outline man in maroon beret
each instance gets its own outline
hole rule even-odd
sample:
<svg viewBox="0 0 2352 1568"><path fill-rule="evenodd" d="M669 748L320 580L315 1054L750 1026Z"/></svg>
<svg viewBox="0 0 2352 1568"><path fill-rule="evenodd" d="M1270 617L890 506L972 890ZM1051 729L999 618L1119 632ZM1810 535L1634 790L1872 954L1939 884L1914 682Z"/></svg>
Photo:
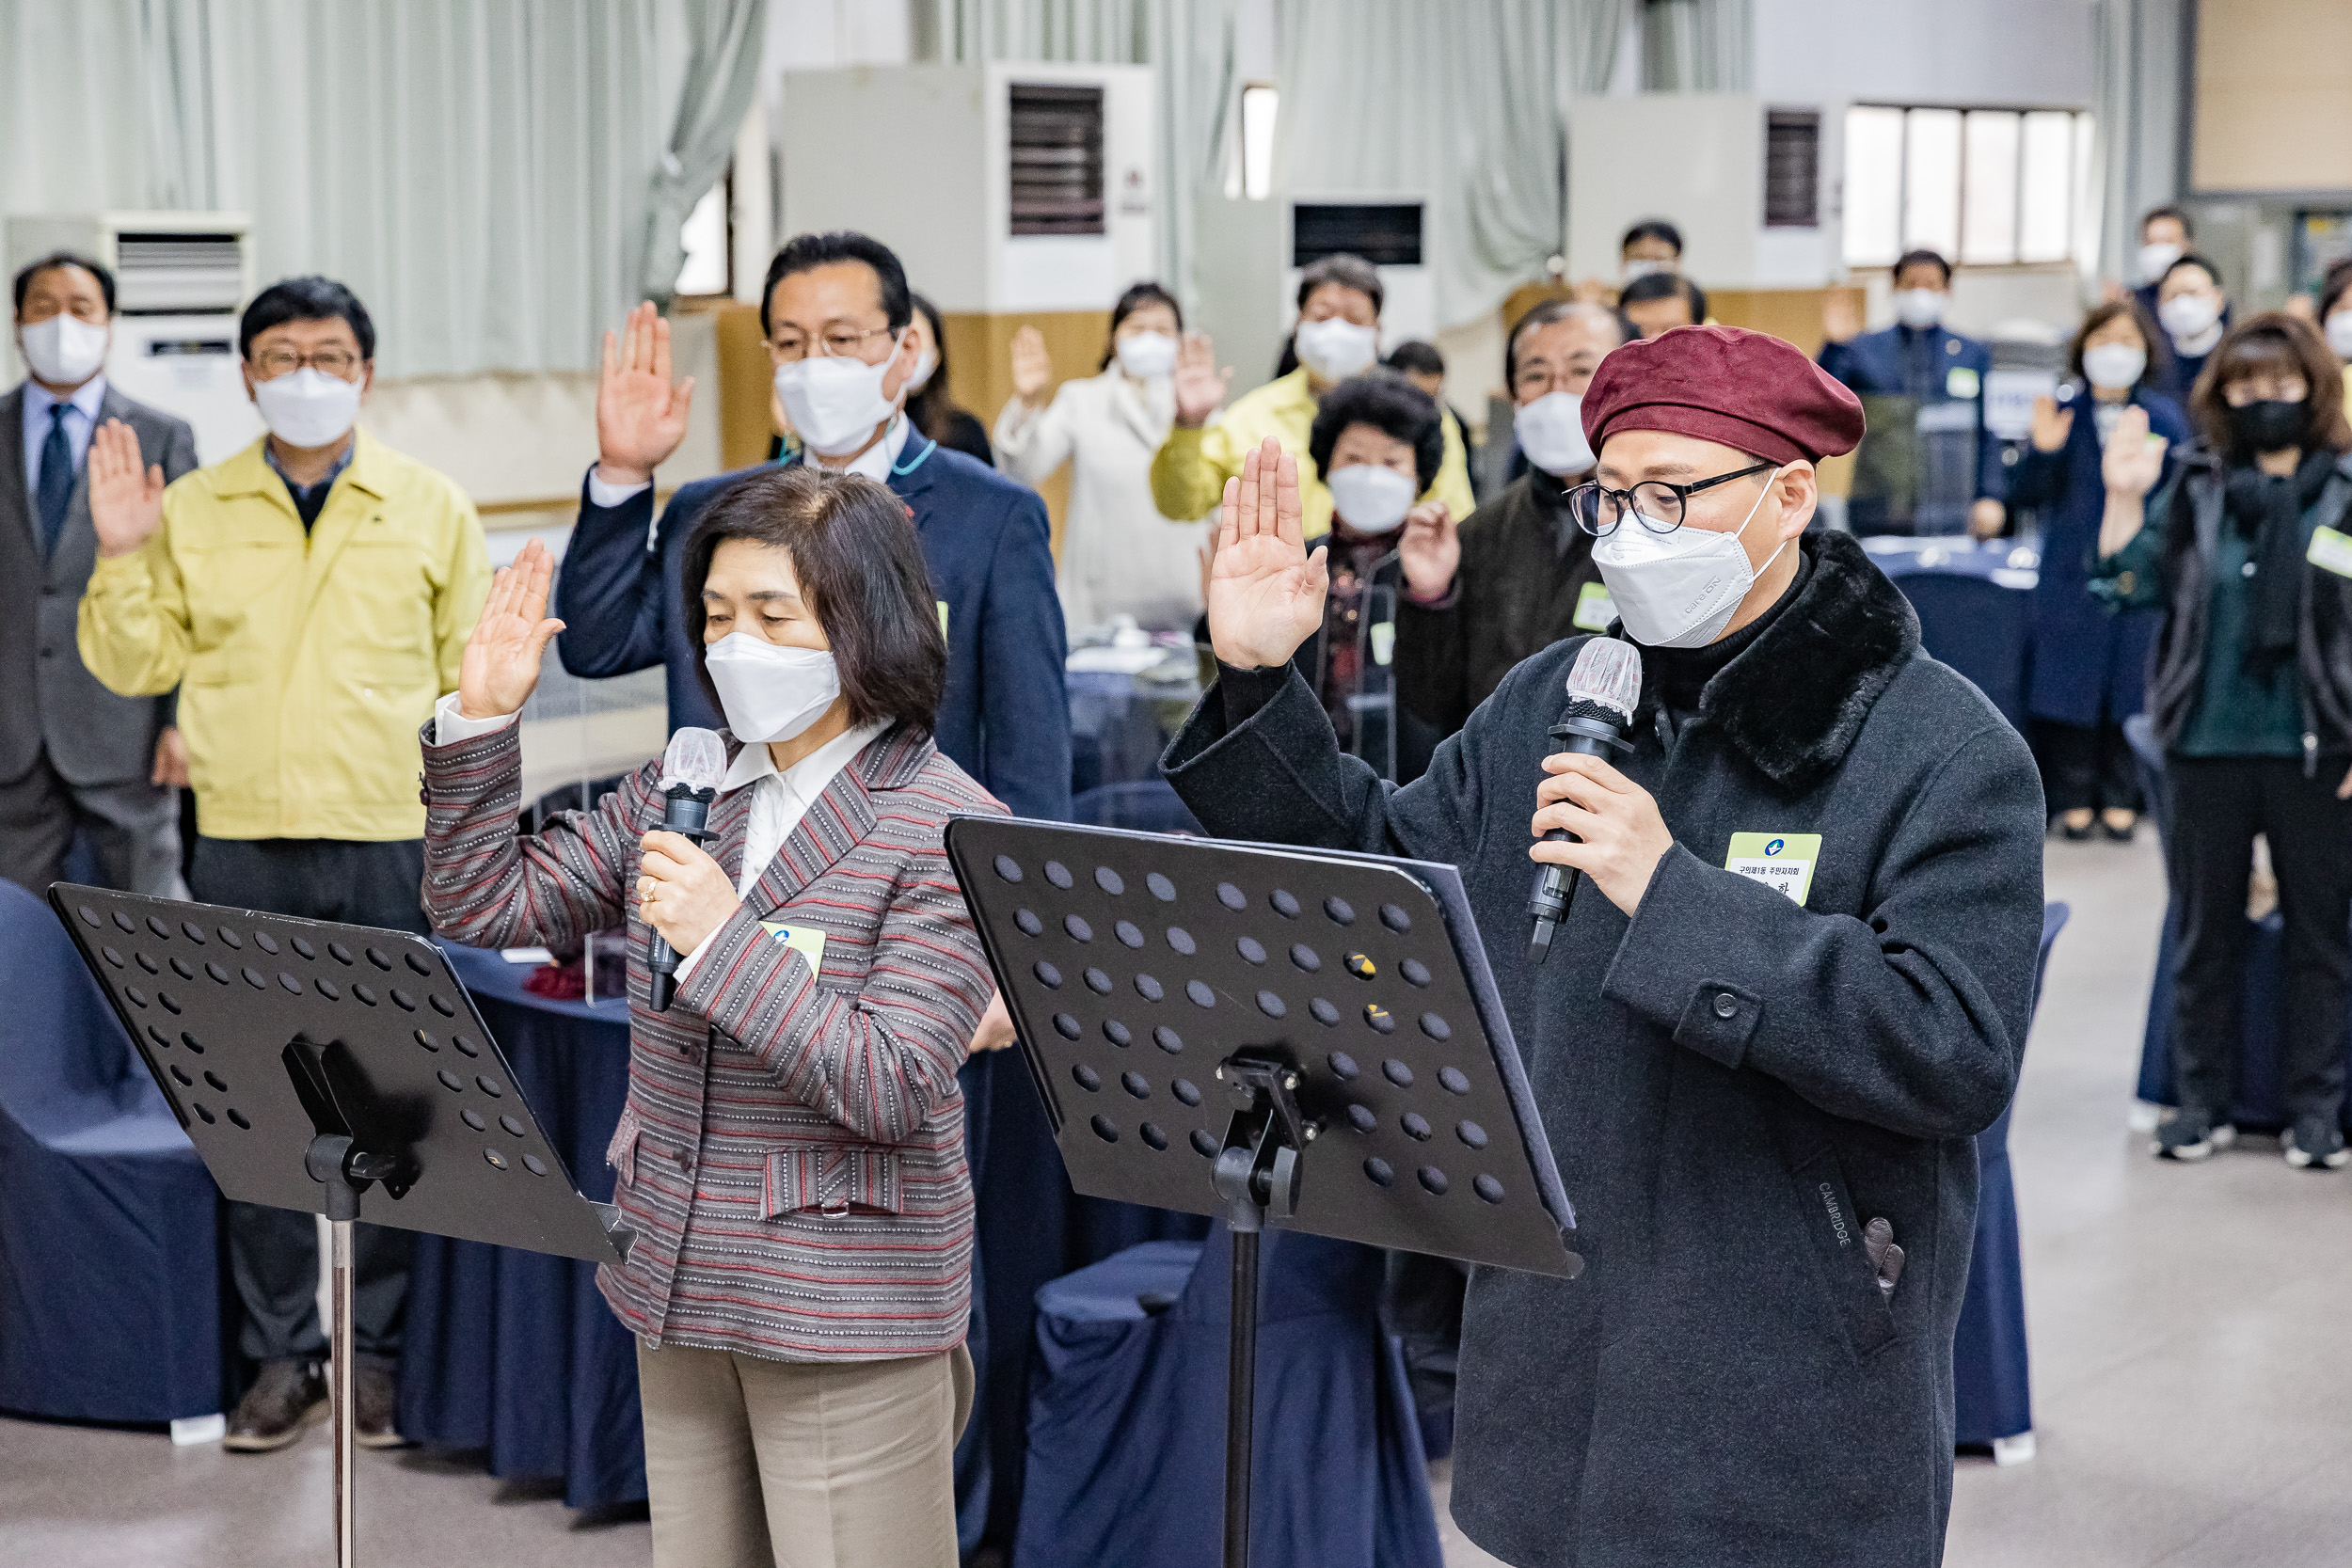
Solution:
<svg viewBox="0 0 2352 1568"><path fill-rule="evenodd" d="M1700 325L1626 346L1605 359L1581 405L1597 468L1572 501L1620 616L1606 636L1633 644L1643 683L1614 761L1554 752L1565 679L1590 637L1568 638L1519 663L1412 785L1385 785L1338 747L1289 656L1321 623L1323 562L1304 550L1295 474L1270 445L1227 487L1207 613L1221 673L1165 757L1167 774L1209 831L1223 836L1410 856L1458 865L1570 1199L1585 1270L1574 1281L1479 1268L1464 1303L1454 1516L1486 1551L1523 1568L1746 1563L1931 1568L1941 1560L1953 1449L1953 1336L1968 1275L1978 1176L1973 1140L2009 1103L2028 1022L2042 913L2042 794L2026 745L1974 686L1922 653L1907 603L1847 534L1811 531L1818 459L1852 448L1864 429L1857 401L1788 342L1740 329ZM1547 862L1582 874L1541 960L1530 946L1530 882Z"/></svg>

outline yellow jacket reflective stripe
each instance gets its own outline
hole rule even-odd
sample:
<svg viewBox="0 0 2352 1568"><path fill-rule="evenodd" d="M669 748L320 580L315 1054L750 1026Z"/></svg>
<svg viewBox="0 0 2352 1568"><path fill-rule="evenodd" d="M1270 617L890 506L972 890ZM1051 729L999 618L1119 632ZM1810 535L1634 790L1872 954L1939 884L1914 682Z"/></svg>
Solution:
<svg viewBox="0 0 2352 1568"><path fill-rule="evenodd" d="M237 839L281 837L384 841L422 836L418 732L440 694L456 688L462 650L487 594L490 574L481 523L469 498L443 475L358 431L354 453L307 537L285 483L265 460L262 443L180 479L166 491L159 532L139 551L97 562L79 610L78 650L102 683L125 696L181 689L177 719L187 741L201 833Z"/></svg>
<svg viewBox="0 0 2352 1568"><path fill-rule="evenodd" d="M1328 532L1334 505L1309 452L1309 438L1318 404L1310 387L1309 372L1302 367L1244 395L1230 405L1215 422L1194 430L1172 428L1151 466L1153 502L1165 517L1187 521L1204 517L1218 506L1226 478L1239 475L1245 454L1270 435L1298 463L1305 536L1311 540ZM1476 504L1469 477L1465 438L1451 411L1440 407L1445 450L1438 472L1422 499L1443 499L1457 523L1470 515Z"/></svg>

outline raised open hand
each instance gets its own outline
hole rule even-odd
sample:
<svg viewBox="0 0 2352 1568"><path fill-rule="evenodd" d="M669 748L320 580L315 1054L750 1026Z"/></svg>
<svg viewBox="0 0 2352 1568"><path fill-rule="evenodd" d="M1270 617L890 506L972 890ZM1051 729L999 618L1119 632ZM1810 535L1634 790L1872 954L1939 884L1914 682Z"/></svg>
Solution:
<svg viewBox="0 0 2352 1568"><path fill-rule="evenodd" d="M1834 343L1842 343L1860 334L1864 324L1859 301L1854 293L1833 288L1823 295L1822 325L1824 340Z"/></svg>
<svg viewBox="0 0 2352 1568"><path fill-rule="evenodd" d="M2061 450L2070 436L2074 415L2072 407L2060 408L2053 397L2042 395L2035 398L2032 407L2030 436L2034 449L2043 452L2055 452Z"/></svg>
<svg viewBox="0 0 2352 1568"><path fill-rule="evenodd" d="M1453 583L1461 556L1459 532L1445 501L1433 499L1419 503L1406 514L1399 548L1400 562L1409 593L1418 599L1427 601L1442 598Z"/></svg>
<svg viewBox="0 0 2352 1568"><path fill-rule="evenodd" d="M114 419L93 432L87 461L89 506L101 555L111 558L130 553L144 546L160 526L162 502L166 483L161 465L143 466L138 439L127 424Z"/></svg>
<svg viewBox="0 0 2352 1568"><path fill-rule="evenodd" d="M1220 661L1238 668L1272 668L1283 662L1322 626L1328 578L1326 551L1321 546L1310 556L1303 545L1303 517L1295 462L1269 436L1260 448L1246 454L1240 477L1227 480L1216 529L1216 550L1208 579L1207 609L1213 647Z"/></svg>
<svg viewBox="0 0 2352 1568"><path fill-rule="evenodd" d="M1024 325L1016 331L1010 342L1010 371L1015 398L1032 407L1040 406L1041 397L1053 381L1053 368L1050 356L1041 333L1032 325Z"/></svg>
<svg viewBox="0 0 2352 1568"><path fill-rule="evenodd" d="M2165 437L2150 435L2147 410L2136 405L2123 409L2105 447L2102 459L2103 479L2109 493L2143 498L2153 488L2159 477L2169 443Z"/></svg>
<svg viewBox="0 0 2352 1568"><path fill-rule="evenodd" d="M672 385L671 325L647 302L630 310L619 341L610 330L605 335L596 409L601 477L609 483L632 484L649 481L655 468L677 449L686 434L693 385L692 377Z"/></svg>
<svg viewBox="0 0 2352 1568"><path fill-rule="evenodd" d="M1234 372L1232 367L1217 369L1214 343L1206 333L1187 332L1181 339L1172 381L1176 424L1187 429L1199 428L1221 403Z"/></svg>
<svg viewBox="0 0 2352 1568"><path fill-rule="evenodd" d="M534 538L527 543L512 566L499 570L481 615L461 657L458 712L468 719L487 719L519 712L536 686L545 649L565 623L545 616L553 562L544 543Z"/></svg>

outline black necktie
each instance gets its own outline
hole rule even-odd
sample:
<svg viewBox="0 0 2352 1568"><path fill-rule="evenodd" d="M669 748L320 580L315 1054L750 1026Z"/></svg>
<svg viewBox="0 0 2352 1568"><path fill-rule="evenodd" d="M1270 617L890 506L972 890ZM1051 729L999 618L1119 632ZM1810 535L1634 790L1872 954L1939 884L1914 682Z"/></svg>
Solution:
<svg viewBox="0 0 2352 1568"><path fill-rule="evenodd" d="M64 422L72 405L59 402L51 407L51 425L42 448L35 499L44 557L53 551L65 528L74 479L72 456Z"/></svg>

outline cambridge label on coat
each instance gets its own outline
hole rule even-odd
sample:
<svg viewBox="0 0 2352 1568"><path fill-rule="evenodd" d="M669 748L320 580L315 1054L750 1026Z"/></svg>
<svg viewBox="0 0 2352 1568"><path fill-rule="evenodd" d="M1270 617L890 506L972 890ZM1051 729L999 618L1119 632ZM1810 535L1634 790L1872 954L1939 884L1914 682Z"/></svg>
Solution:
<svg viewBox="0 0 2352 1568"><path fill-rule="evenodd" d="M1779 891L1801 906L1805 903L1814 866L1822 842L1820 834L1741 832L1731 834L1724 868Z"/></svg>
<svg viewBox="0 0 2352 1568"><path fill-rule="evenodd" d="M796 927L780 922L761 921L761 928L782 945L801 953L808 963L813 976L820 974L826 936L822 930L803 927Z"/></svg>

